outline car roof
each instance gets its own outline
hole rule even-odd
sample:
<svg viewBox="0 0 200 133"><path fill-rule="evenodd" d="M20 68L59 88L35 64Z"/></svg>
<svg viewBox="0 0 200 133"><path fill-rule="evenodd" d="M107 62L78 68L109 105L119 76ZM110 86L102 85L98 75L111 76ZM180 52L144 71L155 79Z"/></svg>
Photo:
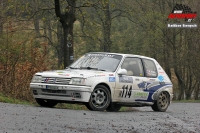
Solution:
<svg viewBox="0 0 200 133"><path fill-rule="evenodd" d="M105 52L89 52L89 54L112 54L121 55L125 57L137 57L149 59L154 60L156 59L149 57L140 55L128 54L119 53Z"/></svg>

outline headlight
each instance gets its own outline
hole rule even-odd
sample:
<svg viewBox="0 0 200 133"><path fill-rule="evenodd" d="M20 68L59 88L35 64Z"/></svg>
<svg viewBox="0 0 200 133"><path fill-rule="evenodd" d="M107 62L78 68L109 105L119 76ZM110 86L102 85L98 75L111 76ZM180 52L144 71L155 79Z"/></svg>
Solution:
<svg viewBox="0 0 200 133"><path fill-rule="evenodd" d="M81 78L71 78L70 82L69 83L69 84L80 85L85 85L85 80L87 79Z"/></svg>
<svg viewBox="0 0 200 133"><path fill-rule="evenodd" d="M42 76L36 75L35 75L32 80L33 83L37 83L42 81Z"/></svg>

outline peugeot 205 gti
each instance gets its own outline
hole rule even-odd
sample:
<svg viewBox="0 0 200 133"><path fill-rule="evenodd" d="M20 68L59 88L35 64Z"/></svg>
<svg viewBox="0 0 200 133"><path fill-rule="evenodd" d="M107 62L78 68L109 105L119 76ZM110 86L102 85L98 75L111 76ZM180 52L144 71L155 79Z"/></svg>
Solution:
<svg viewBox="0 0 200 133"><path fill-rule="evenodd" d="M50 107L54 107L58 103L79 103L83 104L90 110L97 111L101 111L105 110L110 111L119 111L122 106L136 107L149 106L155 111L159 111L163 112L166 111L172 100L173 94L173 86L167 74L155 59L143 56L138 55L124 54L114 53L94 52L90 52L92 53L87 53L81 57L64 70L59 70L39 72L35 74L30 85L34 97L37 103L41 106Z"/></svg>

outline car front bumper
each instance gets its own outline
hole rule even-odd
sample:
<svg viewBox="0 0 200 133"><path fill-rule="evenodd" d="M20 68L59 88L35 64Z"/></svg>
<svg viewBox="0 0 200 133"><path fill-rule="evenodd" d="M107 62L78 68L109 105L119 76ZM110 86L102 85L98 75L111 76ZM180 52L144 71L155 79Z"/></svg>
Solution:
<svg viewBox="0 0 200 133"><path fill-rule="evenodd" d="M82 102L88 102L91 94L91 87L87 86L68 85L53 84L35 83L30 83L30 88L32 91L34 99L35 98L45 99L49 99L63 101L67 102L68 101L73 102L71 101Z"/></svg>

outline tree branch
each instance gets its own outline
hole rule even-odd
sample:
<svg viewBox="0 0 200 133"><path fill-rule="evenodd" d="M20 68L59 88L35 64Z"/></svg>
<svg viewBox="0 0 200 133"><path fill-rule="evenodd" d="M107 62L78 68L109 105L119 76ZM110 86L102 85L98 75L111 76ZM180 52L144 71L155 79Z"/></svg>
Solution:
<svg viewBox="0 0 200 133"><path fill-rule="evenodd" d="M60 1L58 0L54 0L55 8L55 10L56 16L60 18L61 16L60 3Z"/></svg>

